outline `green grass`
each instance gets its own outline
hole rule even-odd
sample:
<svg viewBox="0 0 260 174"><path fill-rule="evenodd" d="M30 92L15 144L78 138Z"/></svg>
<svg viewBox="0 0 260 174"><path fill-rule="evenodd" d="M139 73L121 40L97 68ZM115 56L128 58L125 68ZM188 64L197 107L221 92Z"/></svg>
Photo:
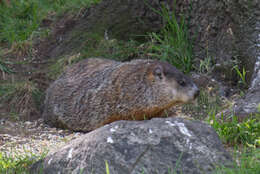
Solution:
<svg viewBox="0 0 260 174"><path fill-rule="evenodd" d="M260 121L259 117L255 118L254 117L246 119L241 122L238 122L238 118L235 116L233 116L231 121L225 121L225 122L220 119L216 119L215 114L213 111L210 115L209 121L210 125L214 128L219 135L223 142L224 143L231 146L240 145L251 147L260 147Z"/></svg>
<svg viewBox="0 0 260 174"><path fill-rule="evenodd" d="M39 110L44 98L44 93L37 88L34 83L27 81L23 81L25 82L8 83L0 84L0 104L3 104L5 107L5 111L9 113L9 118L15 120L27 119L29 118L31 114L29 113L34 113L36 114Z"/></svg>
<svg viewBox="0 0 260 174"><path fill-rule="evenodd" d="M239 79L238 84L242 86L243 88L247 88L248 84L247 86L246 77L246 73L247 73L244 67L243 68L240 72L238 65L236 65L232 68L236 70L235 71L240 80Z"/></svg>
<svg viewBox="0 0 260 174"><path fill-rule="evenodd" d="M0 6L0 37L0 41L8 42L8 43L12 44L13 42L22 41L28 39L32 33L34 31L37 29L40 23L42 10L40 10L38 4L31 0L27 1L14 0L13 2L12 0L10 6L6 6L2 4Z"/></svg>
<svg viewBox="0 0 260 174"><path fill-rule="evenodd" d="M246 119L238 123L238 119L236 116L232 116L232 120L223 122L223 114L221 119L216 119L215 113L211 111L209 119L209 123L216 131L220 137L223 143L230 147L234 150L233 157L234 161L233 166L229 167L222 166L218 166L214 174L260 174L260 119L258 114L258 116Z"/></svg>
<svg viewBox="0 0 260 174"><path fill-rule="evenodd" d="M73 0L75 1L67 0L54 0L56 1L48 0L43 1L41 0L12 0L9 6L4 3L0 3L0 42L8 43L10 47L14 43L21 42L32 39L36 35L41 35L41 32L45 33L45 30L39 30L39 26L44 18L52 18L52 16L57 16L66 12L70 11L75 13L79 13L80 9L86 8L91 4L100 2L97 0Z"/></svg>
<svg viewBox="0 0 260 174"><path fill-rule="evenodd" d="M12 69L7 66L12 64L12 62L6 61L3 60L3 56L4 57L1 48L0 51L0 75L2 72L3 77L6 72L8 74L13 73Z"/></svg>
<svg viewBox="0 0 260 174"><path fill-rule="evenodd" d="M155 52L153 54L159 59L167 61L174 65L179 69L186 73L190 72L193 68L192 64L193 62L193 57L192 44L188 36L188 32L187 27L185 20L185 18L182 14L178 23L178 21L174 13L174 11L171 12L164 7L163 6L161 12L159 11L153 10L156 12L162 17L165 22L166 23L164 27L160 32L161 33L151 33L150 36L151 40L153 44L151 49Z"/></svg>
<svg viewBox="0 0 260 174"><path fill-rule="evenodd" d="M213 59L209 56L207 56L204 60L200 60L200 62L198 71L203 74L210 73L212 71L213 67Z"/></svg>
<svg viewBox="0 0 260 174"><path fill-rule="evenodd" d="M0 173L3 174L25 174L29 173L29 169L33 163L45 157L48 154L45 152L41 153L43 154L37 155L29 151L21 155L19 152L12 152L11 154L7 154L3 152L0 152Z"/></svg>
<svg viewBox="0 0 260 174"><path fill-rule="evenodd" d="M9 74L14 72L8 67L8 64L13 64L10 62L2 61L0 58L0 72Z"/></svg>
<svg viewBox="0 0 260 174"><path fill-rule="evenodd" d="M37 89L33 83L29 82L19 82L15 83L9 83L1 84L0 87L0 97L1 101L9 100L9 99L17 94L24 94L28 93L33 94L35 93L36 94L38 89Z"/></svg>
<svg viewBox="0 0 260 174"><path fill-rule="evenodd" d="M260 150L259 148L257 149L247 149L242 151L242 153L238 152L235 152L234 154L234 158L235 160L232 167L228 168L229 167L219 166L218 166L215 172L212 173L215 174L259 174L260 172Z"/></svg>

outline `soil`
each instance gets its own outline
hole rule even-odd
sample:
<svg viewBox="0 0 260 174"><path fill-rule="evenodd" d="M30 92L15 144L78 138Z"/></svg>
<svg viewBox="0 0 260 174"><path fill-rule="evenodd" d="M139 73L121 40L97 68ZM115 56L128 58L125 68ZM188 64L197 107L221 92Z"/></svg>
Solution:
<svg viewBox="0 0 260 174"><path fill-rule="evenodd" d="M77 133L65 130L58 129L49 127L49 126L44 124L42 119L31 121L19 121L13 122L3 119L0 122L0 151L8 155L13 155L11 156L19 155L19 156L32 154L36 156L40 156L43 153L49 152L54 150L60 147L65 144L69 141L83 135L83 133Z"/></svg>

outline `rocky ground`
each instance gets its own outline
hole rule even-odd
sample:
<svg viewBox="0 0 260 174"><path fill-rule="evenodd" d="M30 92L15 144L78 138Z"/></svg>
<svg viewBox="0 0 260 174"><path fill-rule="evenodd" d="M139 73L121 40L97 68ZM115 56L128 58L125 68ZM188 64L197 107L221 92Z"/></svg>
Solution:
<svg viewBox="0 0 260 174"><path fill-rule="evenodd" d="M0 120L0 151L12 156L19 155L19 156L32 154L37 155L54 150L60 147L70 140L80 137L84 133L75 133L65 130L58 129L49 127L48 125L44 124L42 118L34 121L19 121L13 122L5 120Z"/></svg>

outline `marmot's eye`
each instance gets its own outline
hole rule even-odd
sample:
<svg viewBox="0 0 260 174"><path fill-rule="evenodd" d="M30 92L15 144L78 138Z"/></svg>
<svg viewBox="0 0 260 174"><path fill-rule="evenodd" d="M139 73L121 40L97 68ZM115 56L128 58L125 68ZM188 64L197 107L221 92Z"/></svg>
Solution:
<svg viewBox="0 0 260 174"><path fill-rule="evenodd" d="M154 75L160 78L161 80L162 78L162 69L160 68L156 68L154 71Z"/></svg>
<svg viewBox="0 0 260 174"><path fill-rule="evenodd" d="M155 70L155 75L160 76L161 76L161 69L157 68Z"/></svg>
<svg viewBox="0 0 260 174"><path fill-rule="evenodd" d="M178 83L182 86L186 86L186 82L184 80L180 80Z"/></svg>

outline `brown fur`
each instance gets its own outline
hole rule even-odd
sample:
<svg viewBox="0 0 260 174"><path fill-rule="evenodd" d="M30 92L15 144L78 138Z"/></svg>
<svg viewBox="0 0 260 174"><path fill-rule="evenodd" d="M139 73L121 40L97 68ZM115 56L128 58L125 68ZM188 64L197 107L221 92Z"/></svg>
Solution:
<svg viewBox="0 0 260 174"><path fill-rule="evenodd" d="M43 116L45 121L54 125L67 128L78 131L89 131L108 123L118 120L140 120L147 119L158 116L161 116L165 109L173 106L177 103L185 103L194 99L199 91L190 78L189 78L168 63L154 60L137 60L123 63L105 59L86 59L74 65L70 68L57 80L51 85L47 91Z"/></svg>

